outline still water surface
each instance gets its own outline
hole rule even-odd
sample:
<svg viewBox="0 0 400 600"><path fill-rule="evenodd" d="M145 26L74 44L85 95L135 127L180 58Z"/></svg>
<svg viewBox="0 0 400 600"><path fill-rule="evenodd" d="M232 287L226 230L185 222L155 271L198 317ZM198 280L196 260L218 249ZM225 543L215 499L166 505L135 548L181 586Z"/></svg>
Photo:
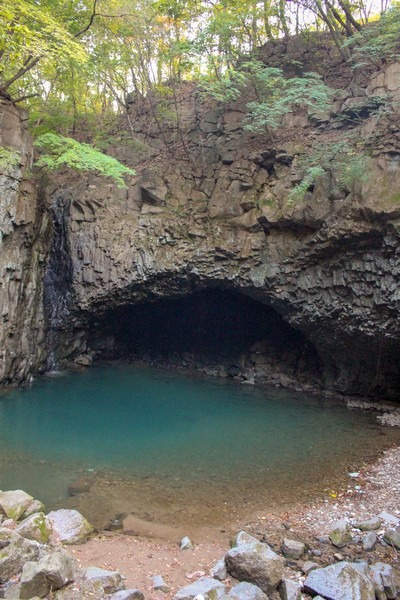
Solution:
<svg viewBox="0 0 400 600"><path fill-rule="evenodd" d="M41 378L29 389L10 392L0 398L0 489L22 488L45 502L48 508L69 504L81 509L99 525L120 511L179 525L185 521L218 522L225 518L322 494L345 480L347 471L357 469L362 461L372 458L383 448L400 439L397 432L379 427L371 416L358 412L352 412L334 403L297 393L270 388L255 388L231 382L199 378L147 368L115 365L94 367L85 371L68 373L56 378ZM68 486L80 477L90 477L94 485L88 495L68 500Z"/></svg>

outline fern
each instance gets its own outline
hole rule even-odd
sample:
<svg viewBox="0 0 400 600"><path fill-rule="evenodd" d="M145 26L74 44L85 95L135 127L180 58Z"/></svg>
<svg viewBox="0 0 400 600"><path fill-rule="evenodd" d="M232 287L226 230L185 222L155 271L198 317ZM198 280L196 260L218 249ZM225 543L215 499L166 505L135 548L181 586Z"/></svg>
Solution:
<svg viewBox="0 0 400 600"><path fill-rule="evenodd" d="M40 167L46 167L51 170L56 170L64 166L80 171L94 171L105 177L110 178L116 182L119 188L126 187L123 177L125 175L134 175L135 171L127 167L114 158L100 152L87 144L77 142L76 140L52 133L47 133L38 137L35 143L36 148L47 151L47 154L42 154L35 164Z"/></svg>

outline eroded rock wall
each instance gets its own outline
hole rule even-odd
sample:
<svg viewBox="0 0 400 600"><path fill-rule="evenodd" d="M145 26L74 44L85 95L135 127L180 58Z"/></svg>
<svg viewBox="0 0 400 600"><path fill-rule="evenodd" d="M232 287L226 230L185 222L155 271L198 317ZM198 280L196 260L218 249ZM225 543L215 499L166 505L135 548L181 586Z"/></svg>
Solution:
<svg viewBox="0 0 400 600"><path fill-rule="evenodd" d="M5 101L0 104L0 145L18 153L18 164L10 167L4 164L0 170L0 302L1 315L0 338L0 383L17 382L25 381L31 373L35 373L44 365L46 350L44 339L44 324L42 302L42 281L46 256L47 216L38 207L37 191L28 174L32 161L32 141L26 128L26 116L13 106Z"/></svg>
<svg viewBox="0 0 400 600"><path fill-rule="evenodd" d="M352 186L338 185L334 173L321 178L296 205L288 202L289 192L302 177L299 161L313 142L334 143L338 128L348 127L329 114L316 117L303 112L287 115L275 140L242 131L243 106L205 106L191 90L181 97L181 124L185 125L186 148L159 149L156 131L136 120L135 139L147 144L153 157L123 191L99 178L64 179L62 186L71 193L69 239L72 260L74 303L70 339L64 339L63 356L71 358L90 349L87 333L88 324L114 307L188 294L209 287L236 290L272 307L313 345L324 368L319 386L344 393L398 398L400 393L399 364L400 325L399 320L400 133L397 113L383 119L367 111L351 125L353 135L372 138L368 171ZM347 114L381 90L398 99L400 91L399 65L387 65L364 86L353 80L334 106L335 115ZM129 158L129 146L117 149L121 157ZM48 195L60 192L55 186Z"/></svg>

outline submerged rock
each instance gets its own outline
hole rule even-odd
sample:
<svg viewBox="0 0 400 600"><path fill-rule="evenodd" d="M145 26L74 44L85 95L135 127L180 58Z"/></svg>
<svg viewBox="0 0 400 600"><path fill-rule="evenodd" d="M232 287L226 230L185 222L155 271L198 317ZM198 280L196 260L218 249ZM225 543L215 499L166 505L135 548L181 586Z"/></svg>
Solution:
<svg viewBox="0 0 400 600"><path fill-rule="evenodd" d="M62 509L50 512L47 516L52 525L54 533L60 542L67 544L77 544L84 543L88 537L95 530L92 526L78 511L70 509Z"/></svg>
<svg viewBox="0 0 400 600"><path fill-rule="evenodd" d="M228 572L234 577L240 581L247 581L258 586L267 594L272 592L278 587L283 575L284 563L284 559L276 554L267 544L258 542L245 544L233 548L226 554L225 559Z"/></svg>
<svg viewBox="0 0 400 600"><path fill-rule="evenodd" d="M200 595L210 600L218 600L223 597L226 593L227 588L224 584L212 578L203 577L189 585L178 590L174 597L175 600L191 600L197 596Z"/></svg>
<svg viewBox="0 0 400 600"><path fill-rule="evenodd" d="M375 593L374 588L370 580L350 563L346 562L341 562L334 565L312 571L305 580L304 585L304 589L312 594L318 594L327 600L375 600Z"/></svg>

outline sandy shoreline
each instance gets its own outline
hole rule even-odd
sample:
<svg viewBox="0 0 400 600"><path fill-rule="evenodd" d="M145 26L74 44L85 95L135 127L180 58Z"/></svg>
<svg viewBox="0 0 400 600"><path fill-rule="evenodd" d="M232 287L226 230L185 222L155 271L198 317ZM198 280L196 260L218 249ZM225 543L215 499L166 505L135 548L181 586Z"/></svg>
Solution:
<svg viewBox="0 0 400 600"><path fill-rule="evenodd" d="M214 562L223 557L229 546L229 540L239 528L239 523L231 523L226 530L209 531L209 540L197 544L194 537L195 548L181 552L174 538L178 531L163 531L161 535L164 539L143 537L139 535L113 534L101 534L81 546L70 548L69 552L84 566L94 565L113 570L119 570L126 578L127 588L134 587L141 589L150 600L172 597L177 589L208 573ZM349 477L347 488L330 491L325 499L301 505L289 506L269 513L268 508L240 526L278 549L284 536L306 541L312 547L316 545L315 536L329 533L332 523L342 518L349 520L368 518L385 511L400 518L400 446L383 452L380 458L373 463L363 467L357 476ZM371 556L378 560L387 560L394 564L399 563L398 554L391 549L378 544ZM169 594L153 591L151 577L160 573L172 590ZM360 552L359 546L353 544L341 552L345 558L354 559ZM332 560L334 549L322 546L321 557L314 560ZM157 537L157 524L154 524L155 533Z"/></svg>

